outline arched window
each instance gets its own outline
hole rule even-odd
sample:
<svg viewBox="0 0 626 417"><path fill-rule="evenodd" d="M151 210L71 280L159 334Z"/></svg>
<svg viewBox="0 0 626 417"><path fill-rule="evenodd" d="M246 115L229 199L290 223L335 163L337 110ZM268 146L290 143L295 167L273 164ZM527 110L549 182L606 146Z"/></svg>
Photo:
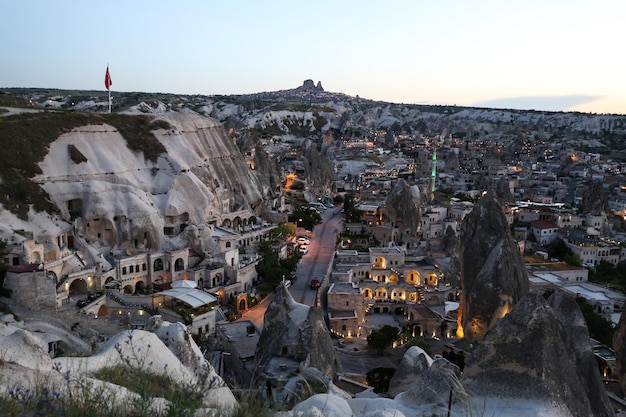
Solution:
<svg viewBox="0 0 626 417"><path fill-rule="evenodd" d="M175 262L175 271L180 271L184 270L184 262L182 258L177 258Z"/></svg>
<svg viewBox="0 0 626 417"><path fill-rule="evenodd" d="M161 259L156 259L153 264L153 270L156 271L160 271L164 269L163 260Z"/></svg>

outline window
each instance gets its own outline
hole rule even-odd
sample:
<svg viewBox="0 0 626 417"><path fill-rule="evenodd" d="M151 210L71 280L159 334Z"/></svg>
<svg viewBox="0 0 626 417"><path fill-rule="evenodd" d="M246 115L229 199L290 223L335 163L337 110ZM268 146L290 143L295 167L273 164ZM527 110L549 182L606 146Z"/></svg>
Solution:
<svg viewBox="0 0 626 417"><path fill-rule="evenodd" d="M147 267L145 263L143 263L142 266L142 271L146 271Z"/></svg>
<svg viewBox="0 0 626 417"><path fill-rule="evenodd" d="M182 271L184 268L184 262L182 258L177 258L175 262L175 271Z"/></svg>
<svg viewBox="0 0 626 417"><path fill-rule="evenodd" d="M132 264L129 268L129 271L131 274L134 273L134 267Z"/></svg>
<svg viewBox="0 0 626 417"><path fill-rule="evenodd" d="M122 269L122 275L126 275L127 273L127 269L128 268L124 267Z"/></svg>
<svg viewBox="0 0 626 417"><path fill-rule="evenodd" d="M163 260L161 259L156 259L153 264L153 270L155 271L159 271L163 270Z"/></svg>

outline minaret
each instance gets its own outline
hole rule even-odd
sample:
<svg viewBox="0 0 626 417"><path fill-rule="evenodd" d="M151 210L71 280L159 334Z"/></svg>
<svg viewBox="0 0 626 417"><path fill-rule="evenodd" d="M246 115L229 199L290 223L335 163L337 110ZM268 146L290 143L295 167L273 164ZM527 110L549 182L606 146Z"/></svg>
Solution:
<svg viewBox="0 0 626 417"><path fill-rule="evenodd" d="M436 146L434 148L432 159L431 181L431 198L435 190L436 170L437 159Z"/></svg>

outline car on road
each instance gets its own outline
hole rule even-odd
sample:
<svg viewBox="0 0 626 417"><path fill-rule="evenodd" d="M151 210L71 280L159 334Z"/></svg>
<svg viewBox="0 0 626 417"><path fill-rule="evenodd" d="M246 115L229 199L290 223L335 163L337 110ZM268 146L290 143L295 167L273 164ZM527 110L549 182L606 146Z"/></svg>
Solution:
<svg viewBox="0 0 626 417"><path fill-rule="evenodd" d="M312 279L310 283L310 288L313 289L318 289L320 286L320 281L317 279Z"/></svg>
<svg viewBox="0 0 626 417"><path fill-rule="evenodd" d="M308 246L304 245L301 246L300 245L298 249L301 254L304 255L308 253Z"/></svg>
<svg viewBox="0 0 626 417"><path fill-rule="evenodd" d="M310 243L310 239L306 236L298 236L297 240L295 241L300 245L307 245Z"/></svg>

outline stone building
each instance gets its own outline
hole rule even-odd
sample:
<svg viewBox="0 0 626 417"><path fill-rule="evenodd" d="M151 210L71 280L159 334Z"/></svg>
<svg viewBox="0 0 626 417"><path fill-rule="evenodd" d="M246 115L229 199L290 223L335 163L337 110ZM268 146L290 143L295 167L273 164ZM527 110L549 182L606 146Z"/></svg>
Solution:
<svg viewBox="0 0 626 417"><path fill-rule="evenodd" d="M368 313L391 313L403 316L408 325L418 330L420 334L431 333L437 329L442 319L427 306L443 306L446 301L458 301L459 289L446 282L444 275L438 267L427 262L421 258L408 257L404 248L394 247L371 247L367 252L359 252L352 250L342 250L337 252L332 275L333 283L330 287L327 295L328 305L328 316L331 332L343 337L363 336L363 323Z"/></svg>
<svg viewBox="0 0 626 417"><path fill-rule="evenodd" d="M327 304L329 323L329 328L331 332L339 335L344 335L351 337L360 335L360 325L363 321L365 316L365 305L361 290L355 283L349 282L345 283L341 282L336 282L330 285L327 295Z"/></svg>

